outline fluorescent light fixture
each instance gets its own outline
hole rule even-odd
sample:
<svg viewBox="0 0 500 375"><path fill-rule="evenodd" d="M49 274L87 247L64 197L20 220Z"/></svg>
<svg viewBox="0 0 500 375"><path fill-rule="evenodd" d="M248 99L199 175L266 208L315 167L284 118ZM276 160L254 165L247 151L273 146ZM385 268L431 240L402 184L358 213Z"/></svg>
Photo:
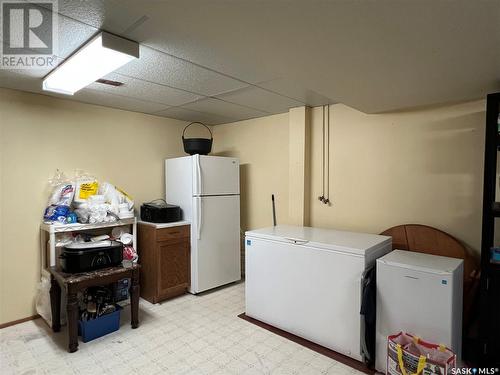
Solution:
<svg viewBox="0 0 500 375"><path fill-rule="evenodd" d="M101 32L89 41L43 79L43 90L64 94L71 95L83 88L115 70L132 60L139 57L139 44L137 43L105 32Z"/></svg>

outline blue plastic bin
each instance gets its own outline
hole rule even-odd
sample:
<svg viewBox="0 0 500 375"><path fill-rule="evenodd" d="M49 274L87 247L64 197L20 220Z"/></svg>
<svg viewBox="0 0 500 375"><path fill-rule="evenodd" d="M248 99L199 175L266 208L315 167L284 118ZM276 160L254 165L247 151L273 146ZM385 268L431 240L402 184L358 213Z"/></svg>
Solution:
<svg viewBox="0 0 500 375"><path fill-rule="evenodd" d="M491 249L491 256L490 261L493 263L500 263L500 247L494 247L492 248Z"/></svg>
<svg viewBox="0 0 500 375"><path fill-rule="evenodd" d="M116 311L109 314L104 315L98 318L86 321L79 321L79 334L82 338L82 341L85 343L110 333L118 330L120 325L120 314L122 307L116 304Z"/></svg>

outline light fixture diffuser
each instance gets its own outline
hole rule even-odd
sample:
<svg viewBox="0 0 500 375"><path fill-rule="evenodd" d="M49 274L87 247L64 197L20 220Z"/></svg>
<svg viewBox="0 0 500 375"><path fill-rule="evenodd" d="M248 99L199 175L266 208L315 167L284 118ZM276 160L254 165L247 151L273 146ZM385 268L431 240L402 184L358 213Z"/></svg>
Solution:
<svg viewBox="0 0 500 375"><path fill-rule="evenodd" d="M72 95L79 90L83 88L115 70L132 60L139 57L139 44L137 43L105 32L101 32L89 41L54 70L43 79L43 90L55 92L63 94Z"/></svg>

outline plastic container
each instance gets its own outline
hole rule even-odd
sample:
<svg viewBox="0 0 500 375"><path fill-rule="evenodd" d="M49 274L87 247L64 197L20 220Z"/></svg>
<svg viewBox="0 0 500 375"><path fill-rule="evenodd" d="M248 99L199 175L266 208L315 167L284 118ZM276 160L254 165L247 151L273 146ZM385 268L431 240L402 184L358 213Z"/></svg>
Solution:
<svg viewBox="0 0 500 375"><path fill-rule="evenodd" d="M113 284L112 289L115 303L116 302L128 299L129 295L129 289L131 281L129 278L124 278L126 279L122 279L117 282Z"/></svg>
<svg viewBox="0 0 500 375"><path fill-rule="evenodd" d="M133 240L133 235L128 233L123 233L120 237L119 241L125 245L129 245L132 244Z"/></svg>
<svg viewBox="0 0 500 375"><path fill-rule="evenodd" d="M95 319L84 321L79 320L79 334L82 338L82 341L85 343L110 333L118 330L120 326L120 313L122 309L119 305L115 305L117 310L109 314L104 315Z"/></svg>
<svg viewBox="0 0 500 375"><path fill-rule="evenodd" d="M135 217L134 216L134 212L132 211L128 212L120 212L118 213L118 217L121 219L126 219Z"/></svg>
<svg viewBox="0 0 500 375"><path fill-rule="evenodd" d="M98 194L89 196L88 201L89 202L92 204L98 205L99 204L104 204L105 202L105 196L103 195L96 195Z"/></svg>
<svg viewBox="0 0 500 375"><path fill-rule="evenodd" d="M493 247L495 248L491 248L491 255L490 262L492 263L496 263L500 264L500 247Z"/></svg>
<svg viewBox="0 0 500 375"><path fill-rule="evenodd" d="M111 236L115 239L119 239L123 233L129 233L129 231L127 227L116 227L112 229Z"/></svg>
<svg viewBox="0 0 500 375"><path fill-rule="evenodd" d="M122 213L127 213L131 210L129 210L129 206L128 203L124 202L126 203L120 203L119 206L119 212Z"/></svg>

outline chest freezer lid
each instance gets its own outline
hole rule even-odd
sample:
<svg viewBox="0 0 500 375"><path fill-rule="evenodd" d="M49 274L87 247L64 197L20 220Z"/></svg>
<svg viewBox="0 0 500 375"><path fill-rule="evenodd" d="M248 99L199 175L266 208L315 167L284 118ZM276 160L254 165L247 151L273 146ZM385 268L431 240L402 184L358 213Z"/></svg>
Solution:
<svg viewBox="0 0 500 375"><path fill-rule="evenodd" d="M331 229L316 228L285 225L278 226L259 229L246 232L246 237L272 240L280 242L303 244L312 247L321 249L338 251L355 254L363 256L369 251L391 244L391 237L372 234L342 231Z"/></svg>
<svg viewBox="0 0 500 375"><path fill-rule="evenodd" d="M453 273L456 269L460 267L464 260L461 259L414 252L403 250L395 250L377 259L377 262L397 267L422 271L431 273L448 274Z"/></svg>

